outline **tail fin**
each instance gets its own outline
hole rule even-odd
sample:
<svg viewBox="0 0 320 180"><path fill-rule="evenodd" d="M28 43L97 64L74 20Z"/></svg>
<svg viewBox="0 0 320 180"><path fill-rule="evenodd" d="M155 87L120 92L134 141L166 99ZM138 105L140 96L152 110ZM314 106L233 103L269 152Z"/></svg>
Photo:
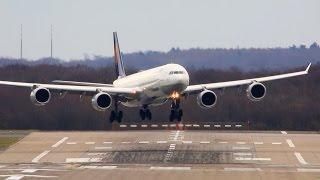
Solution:
<svg viewBox="0 0 320 180"><path fill-rule="evenodd" d="M126 76L124 69L123 63L121 58L121 54L120 50L119 45L117 34L117 32L113 32L114 46L114 52L115 64L116 74L118 77L118 79Z"/></svg>

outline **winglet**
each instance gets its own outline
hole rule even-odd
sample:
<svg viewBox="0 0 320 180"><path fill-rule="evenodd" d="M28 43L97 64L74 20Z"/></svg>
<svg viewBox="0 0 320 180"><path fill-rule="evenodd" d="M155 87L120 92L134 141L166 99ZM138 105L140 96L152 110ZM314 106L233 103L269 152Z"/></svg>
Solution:
<svg viewBox="0 0 320 180"><path fill-rule="evenodd" d="M308 73L311 66L311 64L310 62L305 71L307 73Z"/></svg>

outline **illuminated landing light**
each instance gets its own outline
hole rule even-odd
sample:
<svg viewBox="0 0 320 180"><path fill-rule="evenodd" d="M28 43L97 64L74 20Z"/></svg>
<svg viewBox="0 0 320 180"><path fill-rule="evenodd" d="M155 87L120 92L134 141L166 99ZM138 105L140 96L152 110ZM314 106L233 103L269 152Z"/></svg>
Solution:
<svg viewBox="0 0 320 180"><path fill-rule="evenodd" d="M180 95L178 92L174 92L169 96L173 99L179 99Z"/></svg>

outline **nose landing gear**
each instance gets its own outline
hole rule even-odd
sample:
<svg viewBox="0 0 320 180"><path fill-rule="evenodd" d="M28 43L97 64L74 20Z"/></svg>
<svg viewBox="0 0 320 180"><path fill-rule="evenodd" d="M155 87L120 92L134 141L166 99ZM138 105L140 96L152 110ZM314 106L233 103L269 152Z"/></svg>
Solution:
<svg viewBox="0 0 320 180"><path fill-rule="evenodd" d="M151 120L152 118L152 114L148 108L147 104L146 106L145 104L142 109L140 109L139 113L141 120L145 120L146 119Z"/></svg>

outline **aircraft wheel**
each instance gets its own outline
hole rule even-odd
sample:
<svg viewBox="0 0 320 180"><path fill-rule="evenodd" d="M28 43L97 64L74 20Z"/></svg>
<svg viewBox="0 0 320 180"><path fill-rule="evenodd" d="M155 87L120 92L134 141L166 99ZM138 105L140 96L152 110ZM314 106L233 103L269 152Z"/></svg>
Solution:
<svg viewBox="0 0 320 180"><path fill-rule="evenodd" d="M141 120L145 120L146 116L146 114L141 108L140 111L139 110Z"/></svg>
<svg viewBox="0 0 320 180"><path fill-rule="evenodd" d="M147 119L151 120L152 119L152 115L149 109L148 108L145 112L145 115Z"/></svg>
<svg viewBox="0 0 320 180"><path fill-rule="evenodd" d="M116 116L115 111L111 111L110 118L109 117L110 123L113 123L114 119L115 121Z"/></svg>

